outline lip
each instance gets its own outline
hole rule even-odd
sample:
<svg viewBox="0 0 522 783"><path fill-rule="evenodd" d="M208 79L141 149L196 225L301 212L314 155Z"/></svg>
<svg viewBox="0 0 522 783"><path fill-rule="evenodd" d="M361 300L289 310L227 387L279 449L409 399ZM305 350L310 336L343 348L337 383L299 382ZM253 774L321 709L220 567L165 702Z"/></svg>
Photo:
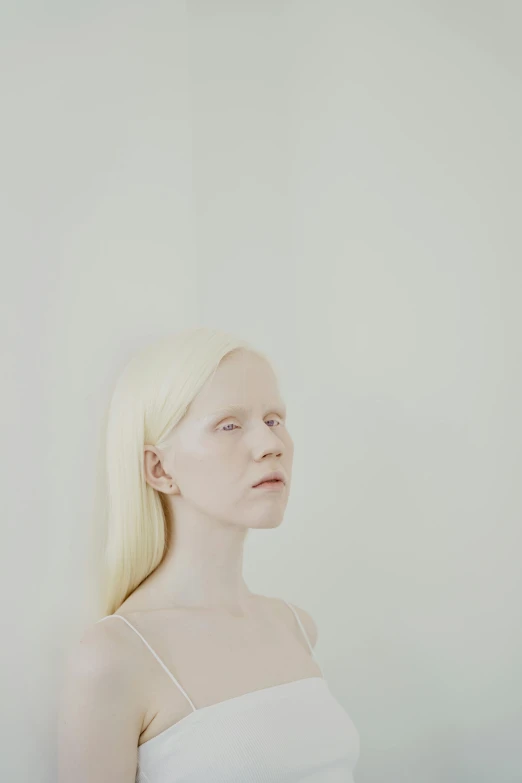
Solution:
<svg viewBox="0 0 522 783"><path fill-rule="evenodd" d="M258 491L265 492L280 493L284 490L285 486L282 481L271 481L273 482L261 483L253 488L260 490Z"/></svg>
<svg viewBox="0 0 522 783"><path fill-rule="evenodd" d="M262 477L257 483L253 485L253 488L259 487L264 482L274 480L279 480L282 484L273 484L274 487L285 485L285 479L284 474L280 471L275 471L270 473L269 473Z"/></svg>

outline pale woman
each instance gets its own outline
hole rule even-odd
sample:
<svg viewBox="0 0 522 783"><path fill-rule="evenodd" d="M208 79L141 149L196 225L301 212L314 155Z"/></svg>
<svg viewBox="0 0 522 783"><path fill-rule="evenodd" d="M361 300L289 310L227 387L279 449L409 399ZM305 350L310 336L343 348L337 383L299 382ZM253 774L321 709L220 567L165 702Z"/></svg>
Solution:
<svg viewBox="0 0 522 783"><path fill-rule="evenodd" d="M264 354L221 330L191 329L157 341L137 354L124 368L113 391L108 412L106 439L107 535L104 564L106 578L104 616L84 630L81 640L68 655L59 712L58 739L59 783L338 783L351 783L359 754L359 734L350 717L330 690L314 652L318 632L314 620L305 610L287 600L251 592L243 577L243 553L247 531L276 528L282 523L292 481L293 443L287 424L287 413L272 366Z"/></svg>

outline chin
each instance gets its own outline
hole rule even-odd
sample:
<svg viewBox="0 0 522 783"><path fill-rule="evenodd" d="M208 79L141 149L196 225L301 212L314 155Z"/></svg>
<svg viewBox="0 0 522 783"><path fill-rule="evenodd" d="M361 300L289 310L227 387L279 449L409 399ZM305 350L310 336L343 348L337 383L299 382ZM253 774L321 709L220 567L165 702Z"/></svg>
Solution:
<svg viewBox="0 0 522 783"><path fill-rule="evenodd" d="M262 515L256 520L252 520L248 527L251 529L267 529L276 528L280 526L283 521L283 517L279 515L276 516L272 515Z"/></svg>

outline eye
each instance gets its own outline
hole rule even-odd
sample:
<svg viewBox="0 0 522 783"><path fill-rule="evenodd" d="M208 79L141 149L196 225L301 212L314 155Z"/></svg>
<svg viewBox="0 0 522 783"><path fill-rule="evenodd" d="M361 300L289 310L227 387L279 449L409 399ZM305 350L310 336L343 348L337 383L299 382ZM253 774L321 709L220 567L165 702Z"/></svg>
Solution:
<svg viewBox="0 0 522 783"><path fill-rule="evenodd" d="M221 428L223 432L224 431L229 431L227 432L234 431L226 428L233 426L231 427L235 427L238 426L233 423L230 423Z"/></svg>
<svg viewBox="0 0 522 783"><path fill-rule="evenodd" d="M237 428L237 424L236 426L233 422L230 422L219 429L222 431L231 432L235 430L232 428ZM283 422L277 419L270 419L267 421L267 425L270 422L275 422L276 426L281 426ZM273 424L270 428L274 428Z"/></svg>

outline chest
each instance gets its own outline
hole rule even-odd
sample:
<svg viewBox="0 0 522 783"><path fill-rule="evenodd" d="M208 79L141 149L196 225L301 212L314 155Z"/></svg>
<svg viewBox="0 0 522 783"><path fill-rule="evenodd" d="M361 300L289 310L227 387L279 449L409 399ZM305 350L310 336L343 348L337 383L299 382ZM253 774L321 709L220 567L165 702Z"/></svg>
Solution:
<svg viewBox="0 0 522 783"><path fill-rule="evenodd" d="M333 696L323 678L313 677L258 691L205 708L190 715L180 723L139 748L138 783L185 783L208 780L218 783L248 783L272 780L281 783L296 783L305 779L311 783L349 783L359 754L359 735L349 716Z"/></svg>
<svg viewBox="0 0 522 783"><path fill-rule="evenodd" d="M152 739L193 712L190 700L197 710L237 698L245 694L292 681L320 675L319 668L298 635L276 622L246 623L231 618L219 621L192 617L170 622L162 628L157 625L147 629L147 639L154 638L154 648L170 672L188 696L188 700L176 683L154 659L148 658L144 661L146 682L146 712L143 731L140 736L140 745Z"/></svg>

